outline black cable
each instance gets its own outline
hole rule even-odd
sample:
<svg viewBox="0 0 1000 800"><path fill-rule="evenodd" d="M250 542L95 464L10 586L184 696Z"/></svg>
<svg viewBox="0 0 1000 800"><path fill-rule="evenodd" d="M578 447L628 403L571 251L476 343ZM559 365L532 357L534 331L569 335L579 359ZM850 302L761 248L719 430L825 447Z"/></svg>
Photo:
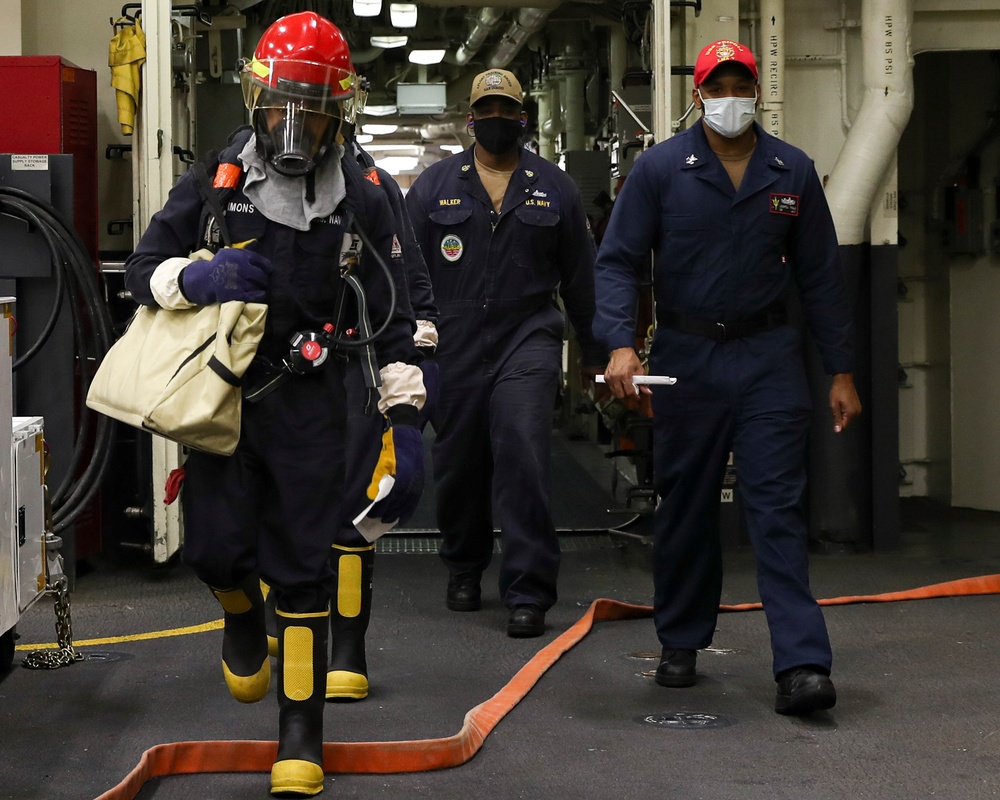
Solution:
<svg viewBox="0 0 1000 800"><path fill-rule="evenodd" d="M50 336L63 305L63 295L68 295L80 374L82 382L76 416L79 422L70 463L63 481L52 495L54 531L60 532L70 525L86 508L100 488L107 474L114 445L115 429L113 421L88 409L85 400L89 387L91 365L98 365L113 342L112 322L98 282L97 273L79 236L54 207L27 192L11 187L0 187L0 212L28 222L44 239L51 255L56 281L54 304L41 335L15 363L21 367L37 354ZM76 474L85 456L88 464L77 478Z"/></svg>

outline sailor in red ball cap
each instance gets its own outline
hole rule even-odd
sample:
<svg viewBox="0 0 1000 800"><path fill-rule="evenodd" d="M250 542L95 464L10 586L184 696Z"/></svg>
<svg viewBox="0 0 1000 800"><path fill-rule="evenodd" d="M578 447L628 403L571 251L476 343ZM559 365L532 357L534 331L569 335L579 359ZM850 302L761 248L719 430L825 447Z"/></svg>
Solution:
<svg viewBox="0 0 1000 800"><path fill-rule="evenodd" d="M834 432L843 431L862 410L851 376L854 361L850 309L833 222L815 166L803 151L765 132L754 120L759 94L757 64L750 49L736 41L720 40L705 47L696 58L692 99L703 114L701 121L649 149L636 161L615 203L597 258L594 334L611 351L605 381L618 399L642 391L652 394L655 489L659 498L654 521L654 623L662 651L655 679L660 686L680 688L695 684L697 651L713 643L723 580L719 535L720 487L730 457L738 475L738 490L758 567L758 586L770 629L778 714L806 714L831 708L838 698L830 677L832 651L823 615L809 588L806 517L804 513L805 453L811 404L800 332L789 322L786 303L791 292L801 298L807 323L831 380L828 400ZM633 378L646 372L635 351L638 282L652 250L654 257L653 277L657 326L648 361L649 373L677 377L676 385L637 389Z"/></svg>

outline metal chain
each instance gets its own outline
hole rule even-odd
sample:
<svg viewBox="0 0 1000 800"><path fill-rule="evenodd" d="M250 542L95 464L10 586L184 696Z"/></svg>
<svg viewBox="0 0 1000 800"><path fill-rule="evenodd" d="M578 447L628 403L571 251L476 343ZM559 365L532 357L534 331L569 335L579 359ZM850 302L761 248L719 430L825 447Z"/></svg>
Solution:
<svg viewBox="0 0 1000 800"><path fill-rule="evenodd" d="M54 592L56 596L54 607L56 616L57 650L37 650L29 652L22 661L23 666L30 669L56 669L84 659L84 655L75 650L72 643L73 638L68 584L68 580L65 574L60 574L56 579L55 584L46 587L46 592Z"/></svg>

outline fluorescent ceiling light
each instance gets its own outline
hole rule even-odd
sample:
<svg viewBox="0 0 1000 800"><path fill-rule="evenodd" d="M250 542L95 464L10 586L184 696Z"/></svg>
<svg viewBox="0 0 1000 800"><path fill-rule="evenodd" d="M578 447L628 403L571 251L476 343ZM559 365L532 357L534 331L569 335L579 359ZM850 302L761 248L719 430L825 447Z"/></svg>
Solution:
<svg viewBox="0 0 1000 800"><path fill-rule="evenodd" d="M410 62L419 65L432 65L440 63L443 59L445 54L445 49L415 49L411 50L408 57Z"/></svg>
<svg viewBox="0 0 1000 800"><path fill-rule="evenodd" d="M462 152L466 149L464 145L458 144L442 144L440 148L448 152L455 153Z"/></svg>
<svg viewBox="0 0 1000 800"><path fill-rule="evenodd" d="M375 161L376 165L393 175L397 175L402 172L415 169L418 165L419 161L418 157L394 156L389 156Z"/></svg>
<svg viewBox="0 0 1000 800"><path fill-rule="evenodd" d="M373 47L377 47L387 49L402 47L406 45L408 41L408 36L404 35L371 35L370 42Z"/></svg>
<svg viewBox="0 0 1000 800"><path fill-rule="evenodd" d="M361 125L363 133L375 135L388 135L396 132L399 126L390 124L377 124L370 123Z"/></svg>
<svg viewBox="0 0 1000 800"><path fill-rule="evenodd" d="M398 110L396 105L382 104L383 105L375 104L366 104L363 111L364 115L375 116L385 116L395 114Z"/></svg>
<svg viewBox="0 0 1000 800"><path fill-rule="evenodd" d="M368 144L374 140L374 136L370 134L365 134L356 134L354 138L358 144Z"/></svg>
<svg viewBox="0 0 1000 800"><path fill-rule="evenodd" d="M375 143L366 149L370 152L391 152L395 155L402 156L402 155L419 156L423 154L424 149L421 145L407 144L385 144Z"/></svg>
<svg viewBox="0 0 1000 800"><path fill-rule="evenodd" d="M382 5L382 0L353 0L353 11L355 16L362 17L373 17L377 16L381 13Z"/></svg>
<svg viewBox="0 0 1000 800"><path fill-rule="evenodd" d="M416 26L418 12L417 5L412 3L390 3L390 20L393 27L398 28L412 28Z"/></svg>

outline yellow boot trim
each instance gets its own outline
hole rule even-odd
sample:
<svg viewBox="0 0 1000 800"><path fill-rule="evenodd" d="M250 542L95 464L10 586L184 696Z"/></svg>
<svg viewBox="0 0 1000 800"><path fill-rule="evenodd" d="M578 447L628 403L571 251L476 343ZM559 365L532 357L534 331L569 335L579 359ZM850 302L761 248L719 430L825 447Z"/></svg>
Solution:
<svg viewBox="0 0 1000 800"><path fill-rule="evenodd" d="M284 639L282 645L282 691L287 698L297 701L308 700L313 694L313 649L314 639L312 630L307 626L287 625L284 629ZM276 614L287 619L304 619L329 617L329 611L300 614L284 612L279 609Z"/></svg>
<svg viewBox="0 0 1000 800"><path fill-rule="evenodd" d="M327 673L325 698L329 700L358 700L365 699L369 692L369 683L367 677L359 673L342 670L335 670Z"/></svg>
<svg viewBox="0 0 1000 800"><path fill-rule="evenodd" d="M250 600L243 589L238 589L224 590L212 589L213 593L217 598L225 612L233 614L242 614L250 611L252 605Z"/></svg>
<svg viewBox="0 0 1000 800"><path fill-rule="evenodd" d="M277 637L268 635L267 637L268 651L269 656L277 658L279 654L279 643Z"/></svg>
<svg viewBox="0 0 1000 800"><path fill-rule="evenodd" d="M352 554L344 554L339 556L337 569L338 573L337 610L340 616L346 618L357 617L361 611L361 597L362 561L360 556Z"/></svg>
<svg viewBox="0 0 1000 800"><path fill-rule="evenodd" d="M271 793L275 795L313 796L322 792L324 785L324 774L322 766L309 761L294 759L285 759L274 763L271 770Z"/></svg>
<svg viewBox="0 0 1000 800"><path fill-rule="evenodd" d="M266 657L259 670L252 676L238 676L231 672L224 660L223 668L226 684L232 696L241 703L256 703L265 697L268 691L271 677L270 662Z"/></svg>

